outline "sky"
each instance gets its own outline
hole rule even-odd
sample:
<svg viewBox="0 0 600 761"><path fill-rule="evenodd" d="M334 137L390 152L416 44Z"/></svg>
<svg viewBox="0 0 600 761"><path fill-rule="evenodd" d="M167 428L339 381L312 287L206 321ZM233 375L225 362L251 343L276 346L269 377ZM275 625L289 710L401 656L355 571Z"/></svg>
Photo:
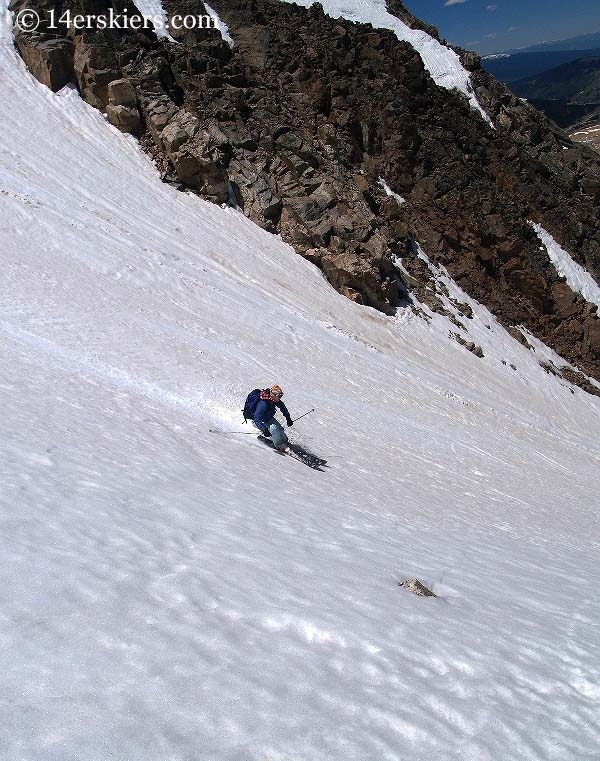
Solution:
<svg viewBox="0 0 600 761"><path fill-rule="evenodd" d="M404 4L415 16L436 26L441 36L449 42L484 54L498 52L513 48L525 47L544 41L562 39L588 33L600 31L600 3L596 0L553 0L552 4L544 0L519 0L519 2L503 0L405 0Z"/></svg>

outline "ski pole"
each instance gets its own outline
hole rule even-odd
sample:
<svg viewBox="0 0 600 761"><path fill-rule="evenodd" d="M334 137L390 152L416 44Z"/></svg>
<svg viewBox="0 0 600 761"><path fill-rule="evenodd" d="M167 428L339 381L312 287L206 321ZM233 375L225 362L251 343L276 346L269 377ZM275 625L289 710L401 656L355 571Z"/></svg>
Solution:
<svg viewBox="0 0 600 761"><path fill-rule="evenodd" d="M315 411L314 408L296 418L291 422L295 422L294 423L298 420Z"/></svg>
<svg viewBox="0 0 600 761"><path fill-rule="evenodd" d="M256 431L223 431L216 429L209 429L209 432L213 432L218 433L231 435L232 434L250 435L255 434L258 432Z"/></svg>
<svg viewBox="0 0 600 761"><path fill-rule="evenodd" d="M225 434L230 435L234 434L249 435L256 435L258 431L223 431L216 429L209 429L209 433L210 432ZM314 408L304 413L297 418L296 418L291 422L295 422L316 410Z"/></svg>

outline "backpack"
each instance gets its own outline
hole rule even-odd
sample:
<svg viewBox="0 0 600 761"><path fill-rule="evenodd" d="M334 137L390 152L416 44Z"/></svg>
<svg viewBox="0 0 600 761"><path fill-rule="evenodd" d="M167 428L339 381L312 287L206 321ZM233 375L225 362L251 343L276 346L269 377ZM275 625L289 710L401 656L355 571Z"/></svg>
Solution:
<svg viewBox="0 0 600 761"><path fill-rule="evenodd" d="M242 413L244 417L244 421L245 423L248 419L253 420L257 405L260 400L261 389L253 389L248 395L246 399Z"/></svg>

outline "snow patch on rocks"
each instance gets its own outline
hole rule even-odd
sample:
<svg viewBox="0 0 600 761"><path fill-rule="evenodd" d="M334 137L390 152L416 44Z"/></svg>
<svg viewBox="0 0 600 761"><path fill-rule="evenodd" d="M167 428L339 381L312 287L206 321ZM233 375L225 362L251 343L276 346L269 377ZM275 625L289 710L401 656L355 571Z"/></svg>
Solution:
<svg viewBox="0 0 600 761"><path fill-rule="evenodd" d="M567 283L572 290L581 294L588 302L597 305L600 309L600 287L589 272L575 261L567 251L561 247L547 231L540 224L532 223L533 228L546 249L549 257L559 275L566 278Z"/></svg>
<svg viewBox="0 0 600 761"><path fill-rule="evenodd" d="M398 38L411 44L420 55L424 65L436 83L446 89L457 89L465 95L472 107L480 113L483 119L493 127L492 120L479 103L473 91L469 74L460 62L459 55L422 30L411 28L387 10L385 0L322 0L322 5L325 13L334 18L341 17L358 23L370 23L373 27L392 30ZM314 0L294 0L299 6L310 7Z"/></svg>

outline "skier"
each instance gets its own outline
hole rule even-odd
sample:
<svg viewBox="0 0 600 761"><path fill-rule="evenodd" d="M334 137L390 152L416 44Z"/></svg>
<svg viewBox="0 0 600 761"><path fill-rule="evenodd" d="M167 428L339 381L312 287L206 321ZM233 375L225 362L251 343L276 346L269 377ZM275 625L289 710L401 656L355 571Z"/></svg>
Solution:
<svg viewBox="0 0 600 761"><path fill-rule="evenodd" d="M281 400L283 393L282 389L278 385L274 385L269 389L261 390L258 401L252 417L252 424L267 438L272 438L273 446L280 451L284 451L287 447L289 442L285 432L280 424L274 417L277 408L281 411L285 418L289 428L293 425L293 421L285 405Z"/></svg>

